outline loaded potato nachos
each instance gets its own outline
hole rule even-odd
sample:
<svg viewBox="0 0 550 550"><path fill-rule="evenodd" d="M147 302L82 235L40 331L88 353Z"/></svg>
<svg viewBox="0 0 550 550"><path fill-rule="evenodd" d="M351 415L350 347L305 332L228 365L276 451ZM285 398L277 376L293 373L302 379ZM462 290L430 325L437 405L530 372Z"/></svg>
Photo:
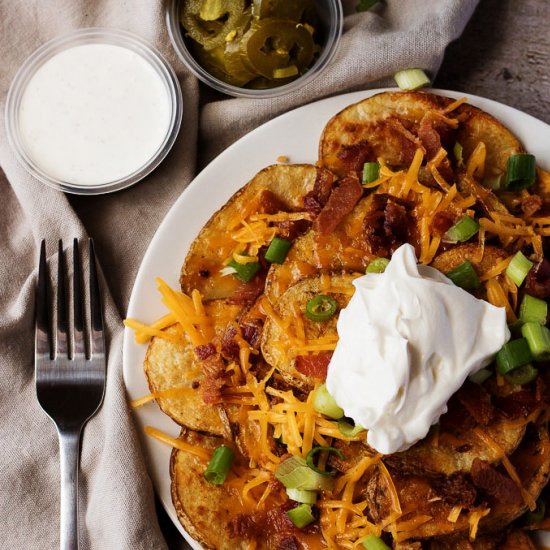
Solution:
<svg viewBox="0 0 550 550"><path fill-rule="evenodd" d="M546 237L550 235L550 175L539 168L514 135L493 117L465 102L422 92L384 92L347 107L328 122L321 137L317 165L272 165L261 171L212 216L191 245L180 274L180 289L174 289L158 278L158 290L169 313L151 325L127 318L137 342L148 345L144 368L151 394L131 403L135 408L153 401L182 428L177 440L149 426L145 432L173 447L170 467L173 503L184 529L205 548L232 549L394 548L399 550L533 548L529 532L548 527L543 495L550 471L550 444L548 428L550 332L546 325L550 278ZM353 421L327 389L326 379L339 338L339 313L350 305L359 277L382 276L395 251L412 245L420 266L431 266L474 297L504 310L511 337L485 367L475 370L449 399L444 413L424 437L410 447L383 454L367 443L368 430Z"/></svg>

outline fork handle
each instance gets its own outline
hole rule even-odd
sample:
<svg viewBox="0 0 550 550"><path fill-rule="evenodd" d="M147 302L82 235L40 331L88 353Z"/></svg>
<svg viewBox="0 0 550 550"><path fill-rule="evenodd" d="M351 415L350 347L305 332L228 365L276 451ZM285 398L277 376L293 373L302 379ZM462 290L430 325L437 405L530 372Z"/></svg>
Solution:
<svg viewBox="0 0 550 550"><path fill-rule="evenodd" d="M61 503L60 512L60 550L78 550L78 472L80 433L80 429L68 431L59 431L60 458L61 476L61 486L60 499Z"/></svg>

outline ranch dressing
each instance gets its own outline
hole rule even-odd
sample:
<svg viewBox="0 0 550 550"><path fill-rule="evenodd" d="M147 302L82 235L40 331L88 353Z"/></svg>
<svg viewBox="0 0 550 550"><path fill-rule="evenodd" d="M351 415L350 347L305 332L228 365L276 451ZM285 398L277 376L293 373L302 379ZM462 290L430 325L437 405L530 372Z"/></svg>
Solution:
<svg viewBox="0 0 550 550"><path fill-rule="evenodd" d="M510 337L504 308L499 308L476 298L454 284L436 269L417 264L413 246L406 244L396 250L384 273L366 275L354 280L355 292L347 307L341 311L337 325L339 340L328 368L327 389L348 417L368 430L367 443L383 455L405 450L427 435L429 429L447 409L447 401L462 385L467 377L488 364Z"/></svg>
<svg viewBox="0 0 550 550"><path fill-rule="evenodd" d="M138 170L152 158L161 146L169 130L171 109L169 93L161 77L144 57L124 47L108 44L93 43L75 46L56 54L42 65L30 79L22 95L18 116L20 132L25 151L35 164L50 177L82 187L100 185L124 178Z"/></svg>

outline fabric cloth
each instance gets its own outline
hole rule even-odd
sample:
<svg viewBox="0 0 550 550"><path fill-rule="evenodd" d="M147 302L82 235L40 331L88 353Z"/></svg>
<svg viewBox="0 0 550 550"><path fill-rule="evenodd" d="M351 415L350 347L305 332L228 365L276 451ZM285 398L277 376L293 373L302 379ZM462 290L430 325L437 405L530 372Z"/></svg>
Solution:
<svg viewBox="0 0 550 550"><path fill-rule="evenodd" d="M387 0L365 13L355 13L356 0L345 1L345 29L336 57L322 75L293 94L271 100L231 99L204 88L180 62L170 44L164 21L165 3L160 0L24 0L0 0L0 347L2 371L0 386L0 496L1 548L56 548L59 543L59 452L55 427L42 411L35 398L33 364L33 302L39 242L45 237L52 257L59 237L68 245L73 238L94 237L101 270L109 358L107 389L101 412L87 424L82 442L80 473L80 541L82 549L161 549L167 547L155 517L153 492L127 403L122 374L122 324L135 275L151 238L166 213L200 168L242 135L275 116L307 102L345 92L394 84L391 75L404 67L422 67L435 77L448 43L460 35L478 0ZM109 195L92 197L66 195L37 182L18 164L8 144L5 131L4 107L9 85L22 62L45 41L72 30L92 26L112 27L136 33L163 53L179 77L184 99L182 129L171 153L153 174L129 189Z"/></svg>

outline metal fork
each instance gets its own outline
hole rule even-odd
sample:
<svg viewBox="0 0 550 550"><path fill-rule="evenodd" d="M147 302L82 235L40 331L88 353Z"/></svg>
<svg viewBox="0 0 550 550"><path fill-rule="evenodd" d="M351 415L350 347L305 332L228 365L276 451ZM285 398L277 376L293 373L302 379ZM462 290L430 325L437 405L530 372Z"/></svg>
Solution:
<svg viewBox="0 0 550 550"><path fill-rule="evenodd" d="M35 369L37 398L42 408L55 424L58 432L60 449L61 481L60 537L60 549L65 550L74 550L78 548L78 473L80 438L83 426L99 409L104 396L106 376L103 322L93 241L89 239L89 272L90 316L89 345L85 344L84 317L84 293L79 255L78 240L73 241L73 334L71 338L67 308L65 266L62 241L58 243L57 323L55 339L52 331L49 302L49 282L45 241L42 240L36 298L35 323Z"/></svg>

